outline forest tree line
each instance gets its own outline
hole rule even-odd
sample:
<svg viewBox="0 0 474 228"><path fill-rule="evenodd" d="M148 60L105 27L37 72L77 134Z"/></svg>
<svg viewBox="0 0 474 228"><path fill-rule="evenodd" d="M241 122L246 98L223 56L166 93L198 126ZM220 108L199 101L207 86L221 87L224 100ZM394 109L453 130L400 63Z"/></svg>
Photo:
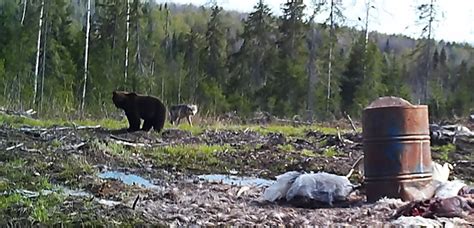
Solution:
<svg viewBox="0 0 474 228"><path fill-rule="evenodd" d="M469 88L474 85L473 48L468 45L433 40L431 32L434 4L423 4L418 7L420 14L419 23L426 23L425 33L415 40L399 35L386 35L362 29L344 27L344 14L339 1L321 1L312 5L305 5L302 0L289 0L282 5L281 16L275 16L263 0L257 3L250 14L225 11L216 3L207 7L156 3L136 0L2 0L0 7L0 106L18 109L32 108L39 111L40 115L67 115L83 111L94 116L100 116L116 109L111 102L112 91L118 89L157 96L167 105L182 103L197 103L202 115L216 115L235 110L241 115L249 115L258 110L267 111L275 115L290 117L296 114L321 120L340 117L347 113L356 118L360 116L362 109L379 96L389 95L402 97L414 103L428 104L432 118L442 118L468 114L474 107L474 95ZM328 14L327 23L315 23L314 17ZM368 17L360 19L368 26ZM305 16L308 6L313 13ZM90 20L86 19L89 8Z"/></svg>

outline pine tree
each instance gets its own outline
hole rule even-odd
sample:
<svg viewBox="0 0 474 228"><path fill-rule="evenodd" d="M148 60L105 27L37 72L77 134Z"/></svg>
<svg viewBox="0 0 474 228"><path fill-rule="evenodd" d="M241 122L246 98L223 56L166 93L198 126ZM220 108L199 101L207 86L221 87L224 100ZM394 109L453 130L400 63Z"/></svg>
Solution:
<svg viewBox="0 0 474 228"><path fill-rule="evenodd" d="M103 113L102 109L107 108L112 109L115 107L109 102L110 91L117 90L125 90L126 86L124 78L124 59L125 41L124 37L126 30L126 2L122 0L101 0L96 2L94 9L95 13L92 17L91 28L89 62L89 74L88 89L89 93L88 100L91 105L91 109L87 112L93 112L92 110ZM97 110L98 107L102 108Z"/></svg>
<svg viewBox="0 0 474 228"><path fill-rule="evenodd" d="M354 100L355 95L357 90L364 80L364 69L365 53L364 48L365 38L361 34L352 47L351 50L346 68L341 79L341 110L347 112L351 112L353 108Z"/></svg>
<svg viewBox="0 0 474 228"><path fill-rule="evenodd" d="M456 78L456 82L454 86L454 92L452 98L452 107L458 115L465 115L472 114L474 105L474 94L470 91L472 91L472 85L474 85L474 67L471 67L469 71L466 61L462 61L462 63L457 67Z"/></svg>
<svg viewBox="0 0 474 228"><path fill-rule="evenodd" d="M205 49L206 65L206 74L220 85L224 85L226 81L225 66L225 58L226 42L224 30L221 19L221 14L222 8L216 5L212 9L210 20L209 19L206 35L206 40L207 44Z"/></svg>
<svg viewBox="0 0 474 228"><path fill-rule="evenodd" d="M202 65L200 54L203 49L205 44L205 40L204 35L198 32L196 28L191 28L191 31L185 35L184 42L184 50L183 48L184 56L184 63L187 76L188 80L188 86L189 90L190 98L192 102L196 102L197 98L196 95L199 84L201 80L202 71L200 66Z"/></svg>
<svg viewBox="0 0 474 228"><path fill-rule="evenodd" d="M203 81L199 86L199 94L205 107L212 111L213 113L222 112L227 109L227 105L223 91L228 79L227 74L227 70L225 67L226 55L226 42L224 30L221 18L221 14L222 8L215 4L212 8L211 15L207 25L207 29L205 35L206 44L202 54L203 64L201 65L206 76L206 81Z"/></svg>
<svg viewBox="0 0 474 228"><path fill-rule="evenodd" d="M362 82L356 87L356 91L354 95L354 102L352 106L351 114L358 117L361 115L362 111L369 103L377 98L383 94L385 89L382 83L382 56L380 51L377 46L372 42L367 43L367 54L364 60L365 61L364 66L366 66L365 73Z"/></svg>
<svg viewBox="0 0 474 228"><path fill-rule="evenodd" d="M45 65L46 67L45 71L48 76L45 80L45 92L53 102L58 107L52 107L65 113L70 113L79 109L80 99L78 99L81 90L81 83L77 83L81 78L78 73L79 60L82 60L83 50L83 45L78 43L77 37L82 37L83 40L84 35L71 17L72 13L72 9L69 1L65 0L53 0L46 3L47 15L45 23L49 25L48 45L47 46L48 58L42 61L47 61Z"/></svg>
<svg viewBox="0 0 474 228"><path fill-rule="evenodd" d="M267 84L268 77L272 77L271 74L273 67L273 61L276 57L275 39L273 37L276 25L270 9L262 0L260 0L254 7L254 11L250 13L248 18L244 22L244 30L241 36L243 43L240 51L230 56L229 61L229 68L232 77L227 90L233 98L233 108L241 110L244 114L249 112L253 109L250 100L259 108L264 108L266 101L263 97L255 95Z"/></svg>
<svg viewBox="0 0 474 228"><path fill-rule="evenodd" d="M382 83L385 89L383 95L386 96L394 96L403 98L407 100L411 100L409 88L408 88L405 76L406 74L406 66L401 66L400 61L393 52L389 54L385 54L383 61L382 74Z"/></svg>
<svg viewBox="0 0 474 228"><path fill-rule="evenodd" d="M305 68L307 56L306 49L304 42L306 27L307 26L303 20L305 6L302 0L288 0L283 7L283 14L280 18L281 23L279 27L280 37L278 41L278 63L274 77L270 82L271 93L274 97L270 101L269 108L277 115L293 114L304 110L305 106L305 102L294 102L304 97L307 86L305 86L306 80L306 75Z"/></svg>

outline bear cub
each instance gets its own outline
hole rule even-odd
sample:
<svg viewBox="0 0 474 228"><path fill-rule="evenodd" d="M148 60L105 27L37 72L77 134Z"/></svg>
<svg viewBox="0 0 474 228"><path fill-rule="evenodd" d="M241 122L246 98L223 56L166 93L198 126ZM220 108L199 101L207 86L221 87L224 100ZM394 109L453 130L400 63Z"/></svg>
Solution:
<svg viewBox="0 0 474 228"><path fill-rule="evenodd" d="M149 131L152 127L155 131L159 132L163 129L167 113L166 108L162 101L155 97L151 96L137 94L133 92L119 91L113 91L113 95L112 100L116 107L124 110L129 123L129 127L126 131L131 132L140 130L141 120L142 118L144 121L143 126L141 130L145 131Z"/></svg>

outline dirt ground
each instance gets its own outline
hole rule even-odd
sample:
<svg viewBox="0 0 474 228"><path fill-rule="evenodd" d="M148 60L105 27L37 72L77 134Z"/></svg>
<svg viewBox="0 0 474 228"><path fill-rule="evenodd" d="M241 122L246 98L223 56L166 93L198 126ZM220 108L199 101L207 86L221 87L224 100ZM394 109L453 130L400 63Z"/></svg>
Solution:
<svg viewBox="0 0 474 228"><path fill-rule="evenodd" d="M300 208L284 203L266 203L260 200L266 185L232 185L221 182L211 182L198 178L202 174L226 174L274 180L276 176L288 171L323 171L340 175L346 175L355 161L363 154L361 134L345 133L339 137L335 134L327 134L314 130L309 130L299 135L294 136L279 132L261 133L247 129L231 130L218 130L208 129L194 135L189 131L167 128L162 134L141 132L127 133L122 130L110 130L92 127L53 127L49 128L15 127L3 123L0 128L0 175L0 190L3 203L0 207L2 224L25 224L140 225L265 225L376 225L389 224L397 207L404 203L396 201L387 201L371 204L366 203L364 195L357 191L352 194L350 203L338 204L334 207ZM472 182L474 175L472 152L474 144L460 141L452 152L439 148L433 148L433 158L437 161L450 161L455 164L453 176ZM132 181L106 178L100 175L108 172L123 175L133 174ZM351 179L356 185L359 180L357 175Z"/></svg>

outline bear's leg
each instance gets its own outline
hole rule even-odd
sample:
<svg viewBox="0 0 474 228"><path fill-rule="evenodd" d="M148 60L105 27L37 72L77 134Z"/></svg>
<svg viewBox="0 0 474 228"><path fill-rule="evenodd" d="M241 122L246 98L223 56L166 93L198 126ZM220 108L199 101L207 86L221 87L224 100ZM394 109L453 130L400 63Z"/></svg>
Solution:
<svg viewBox="0 0 474 228"><path fill-rule="evenodd" d="M145 119L143 125L142 130L144 131L148 131L152 128L153 124L153 121L149 119Z"/></svg>
<svg viewBox="0 0 474 228"><path fill-rule="evenodd" d="M138 131L140 128L140 119L138 115L131 113L126 113L127 118L129 123L129 128L126 130L129 132Z"/></svg>
<svg viewBox="0 0 474 228"><path fill-rule="evenodd" d="M158 132L162 132L160 131L164 128L164 124L165 120L164 117L159 117L161 118L155 118L153 122L153 127L154 131Z"/></svg>

